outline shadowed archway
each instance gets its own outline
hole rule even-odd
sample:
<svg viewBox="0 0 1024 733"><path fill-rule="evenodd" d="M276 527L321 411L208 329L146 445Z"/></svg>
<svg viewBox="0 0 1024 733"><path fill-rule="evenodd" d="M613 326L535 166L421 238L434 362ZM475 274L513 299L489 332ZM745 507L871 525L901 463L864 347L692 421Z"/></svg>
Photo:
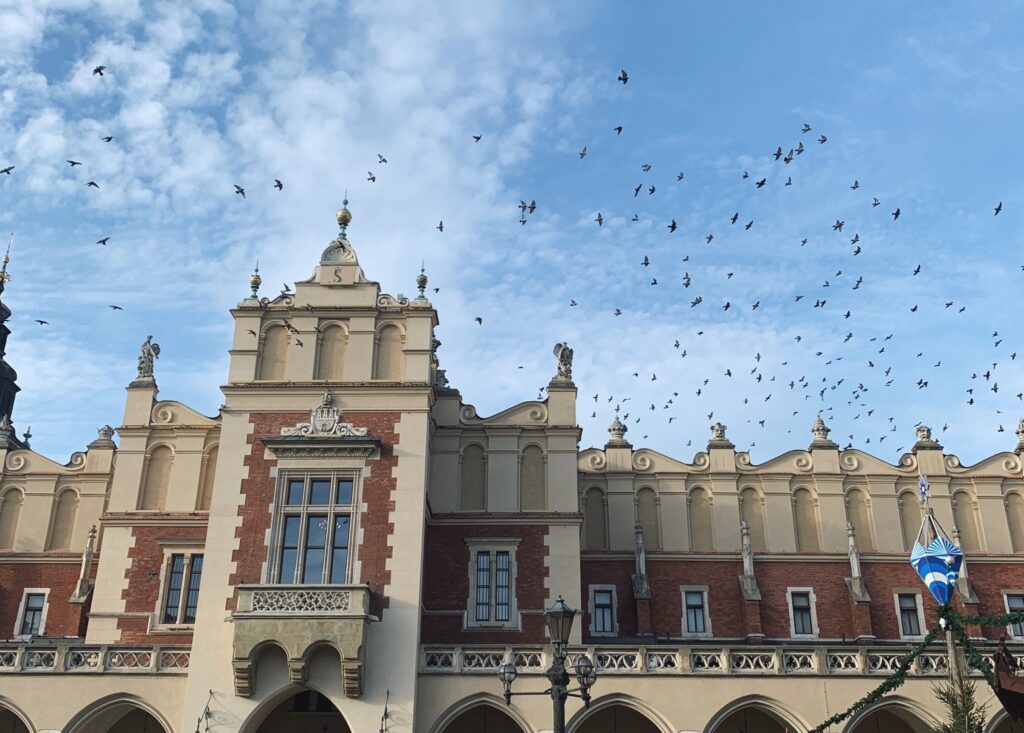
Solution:
<svg viewBox="0 0 1024 733"><path fill-rule="evenodd" d="M314 690L307 689L285 698L267 715L256 729L256 733L351 733L349 726L342 715L327 696Z"/></svg>
<svg viewBox="0 0 1024 733"><path fill-rule="evenodd" d="M524 733L523 728L507 713L503 710L490 704L482 703L473 706L463 711L441 729L441 733Z"/></svg>
<svg viewBox="0 0 1024 733"><path fill-rule="evenodd" d="M115 695L98 701L75 716L65 728L65 733L171 733L173 729L152 706L140 699L129 695Z"/></svg>
<svg viewBox="0 0 1024 733"><path fill-rule="evenodd" d="M854 716L843 729L845 733L878 733L882 730L886 733L930 733L937 722L929 713L916 703L908 699L897 697L891 697Z"/></svg>
<svg viewBox="0 0 1024 733"><path fill-rule="evenodd" d="M660 729L641 712L622 704L614 704L602 708L589 715L584 719L573 729L573 733L660 733Z"/></svg>
<svg viewBox="0 0 1024 733"><path fill-rule="evenodd" d="M756 695L752 695L734 701L720 710L706 726L705 733L802 733L808 728L800 721L783 705L772 699Z"/></svg>
<svg viewBox="0 0 1024 733"><path fill-rule="evenodd" d="M22 716L0 702L0 733L33 733L26 724Z"/></svg>

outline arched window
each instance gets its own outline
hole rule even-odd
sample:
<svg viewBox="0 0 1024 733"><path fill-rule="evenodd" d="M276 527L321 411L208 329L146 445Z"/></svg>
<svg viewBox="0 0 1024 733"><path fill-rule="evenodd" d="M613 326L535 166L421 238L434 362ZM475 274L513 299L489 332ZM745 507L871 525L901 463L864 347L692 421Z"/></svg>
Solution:
<svg viewBox="0 0 1024 733"><path fill-rule="evenodd" d="M70 546L79 502L77 493L73 489L67 488L60 492L55 507L52 529L46 549L51 550L68 549Z"/></svg>
<svg viewBox="0 0 1024 733"><path fill-rule="evenodd" d="M749 529L752 550L766 550L764 521L762 501L758 491L752 487L747 487L740 492L740 519L745 521Z"/></svg>
<svg viewBox="0 0 1024 733"><path fill-rule="evenodd" d="M22 492L16 488L10 488L0 496L0 549L12 549L14 545L20 512L23 501Z"/></svg>
<svg viewBox="0 0 1024 733"><path fill-rule="evenodd" d="M912 550L921 526L921 503L915 490L907 490L900 493L898 499L899 510L901 527L904 545L904 550L908 551Z"/></svg>
<svg viewBox="0 0 1024 733"><path fill-rule="evenodd" d="M874 549L867 497L861 489L851 489L847 494L846 499L847 521L853 525L856 547L862 551L869 551Z"/></svg>
<svg viewBox="0 0 1024 733"><path fill-rule="evenodd" d="M606 527L607 523L605 497L601 489L593 486L585 492L583 499L583 521L584 547L589 550L600 550L607 549L607 534Z"/></svg>
<svg viewBox="0 0 1024 733"><path fill-rule="evenodd" d="M165 507L170 478L173 456L171 450L166 446L158 446L149 453L146 464L142 490L139 503L139 509L162 511Z"/></svg>
<svg viewBox="0 0 1024 733"><path fill-rule="evenodd" d="M219 445L213 445L204 455L198 492L196 505L196 509L200 511L209 511L211 503L217 461L219 453Z"/></svg>
<svg viewBox="0 0 1024 733"><path fill-rule="evenodd" d="M460 509L467 511L483 511L486 507L486 467L484 449L476 444L471 444L462 451L461 459Z"/></svg>
<svg viewBox="0 0 1024 733"><path fill-rule="evenodd" d="M399 328L393 325L388 325L381 328L377 336L376 354L373 378L377 380L389 380L394 381L401 380L403 368L403 346L404 338Z"/></svg>
<svg viewBox="0 0 1024 733"><path fill-rule="evenodd" d="M642 526L645 548L652 549L661 549L659 510L656 493L650 488L642 488L636 494L636 519Z"/></svg>
<svg viewBox="0 0 1024 733"><path fill-rule="evenodd" d="M972 498L967 492L961 491L954 494L953 503L954 523L960 534L959 538L961 547L966 552L977 551L981 550L978 530Z"/></svg>
<svg viewBox="0 0 1024 733"><path fill-rule="evenodd" d="M348 339L348 335L342 327L337 325L332 325L324 328L320 342L317 366L317 379L333 380L338 381L343 380L345 355Z"/></svg>
<svg viewBox="0 0 1024 733"><path fill-rule="evenodd" d="M1006 496L1005 503L1008 522L1013 551L1018 552L1024 551L1024 500L1019 493L1013 492Z"/></svg>
<svg viewBox="0 0 1024 733"><path fill-rule="evenodd" d="M707 490L701 487L695 487L689 492L688 504L690 547L694 550L709 550L713 549L712 513L710 496Z"/></svg>
<svg viewBox="0 0 1024 733"><path fill-rule="evenodd" d="M523 450L520 467L520 504L521 510L542 510L546 508L546 470L545 457L541 448L535 445L530 445Z"/></svg>
<svg viewBox="0 0 1024 733"><path fill-rule="evenodd" d="M257 379L264 380L284 380L287 358L287 351L290 341L288 332L283 325L275 325L268 328L264 334L260 357Z"/></svg>
<svg viewBox="0 0 1024 733"><path fill-rule="evenodd" d="M820 550L817 516L814 497L807 488L799 488L793 494L794 519L796 531L796 542L798 551L805 551L816 552Z"/></svg>

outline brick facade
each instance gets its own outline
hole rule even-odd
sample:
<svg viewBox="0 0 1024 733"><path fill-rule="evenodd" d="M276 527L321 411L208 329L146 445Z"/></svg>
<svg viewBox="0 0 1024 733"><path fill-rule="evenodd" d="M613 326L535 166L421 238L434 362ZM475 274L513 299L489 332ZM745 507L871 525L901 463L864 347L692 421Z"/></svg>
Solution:
<svg viewBox="0 0 1024 733"><path fill-rule="evenodd" d="M8 638L15 635L16 626L19 622L17 614L26 588L49 588L48 604L44 633L49 636L75 636L84 635L89 607L89 599L84 603L70 603L69 601L76 589L81 568L81 556L73 553L39 553L28 562L26 556L19 556L19 562L4 562L4 553L0 553L0 638ZM93 562L90 578L95 578L97 561Z"/></svg>

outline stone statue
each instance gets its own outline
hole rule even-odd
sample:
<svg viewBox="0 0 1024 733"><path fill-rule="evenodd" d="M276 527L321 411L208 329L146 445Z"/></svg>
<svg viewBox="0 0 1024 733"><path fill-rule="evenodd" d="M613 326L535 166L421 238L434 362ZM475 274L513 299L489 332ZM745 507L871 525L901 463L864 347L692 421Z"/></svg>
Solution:
<svg viewBox="0 0 1024 733"><path fill-rule="evenodd" d="M635 554L635 573L638 575L646 575L646 554L643 531L642 525L637 521L634 526Z"/></svg>
<svg viewBox="0 0 1024 733"><path fill-rule="evenodd" d="M932 432L931 428L922 424L916 428L916 435L918 441L930 441L932 438Z"/></svg>
<svg viewBox="0 0 1024 733"><path fill-rule="evenodd" d="M572 382L572 370L573 350L564 342L560 342L554 346L553 352L558 361L557 368L557 373L553 380L557 382Z"/></svg>
<svg viewBox="0 0 1024 733"><path fill-rule="evenodd" d="M726 440L726 426L720 423L716 423L710 427L712 434L712 439L717 441L720 440Z"/></svg>
<svg viewBox="0 0 1024 733"><path fill-rule="evenodd" d="M436 369L436 386L441 388L445 388L449 387L449 382L446 376L446 369Z"/></svg>
<svg viewBox="0 0 1024 733"><path fill-rule="evenodd" d="M152 342L152 335L148 335L146 340L141 346L141 352L138 361L138 368L137 379L152 379L154 376L154 360L159 357L160 351L160 345Z"/></svg>

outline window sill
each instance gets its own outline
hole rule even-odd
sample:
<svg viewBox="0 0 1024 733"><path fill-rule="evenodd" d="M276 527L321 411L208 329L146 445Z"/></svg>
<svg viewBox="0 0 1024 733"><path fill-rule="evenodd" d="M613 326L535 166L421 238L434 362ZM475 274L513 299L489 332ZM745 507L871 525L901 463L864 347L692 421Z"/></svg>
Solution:
<svg viewBox="0 0 1024 733"><path fill-rule="evenodd" d="M190 634L194 632L195 628L195 624L177 624L175 625L155 625L150 629L150 633L175 634Z"/></svg>

